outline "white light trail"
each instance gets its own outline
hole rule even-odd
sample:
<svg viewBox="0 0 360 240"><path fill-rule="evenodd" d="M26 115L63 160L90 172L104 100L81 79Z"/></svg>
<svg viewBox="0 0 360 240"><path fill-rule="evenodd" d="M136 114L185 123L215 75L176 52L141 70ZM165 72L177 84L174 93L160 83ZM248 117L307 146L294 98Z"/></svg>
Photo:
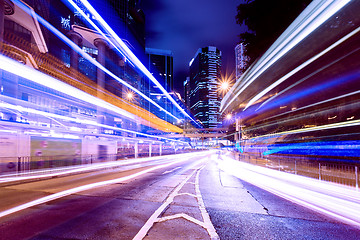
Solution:
<svg viewBox="0 0 360 240"><path fill-rule="evenodd" d="M88 164L68 167L61 167L54 169L44 169L44 170L20 173L5 175L1 175L0 179L0 183L7 183L17 181L23 181L35 179L40 179L52 177L56 176L60 176L72 174L76 174L91 171L120 167L129 165L142 164L159 160L170 160L174 158L171 154L166 156L148 157L146 158L125 160L108 162ZM185 153L176 155L177 157L182 158L191 157L204 154L203 152L201 153Z"/></svg>
<svg viewBox="0 0 360 240"><path fill-rule="evenodd" d="M254 66L253 68L249 69L249 73L243 81L239 81L240 86L234 86L233 89L240 87L237 92L227 104L221 106L221 111L224 112L237 97L252 83L264 72L272 65L311 33L332 16L351 1L349 0L339 0L333 1L323 0L321 1L313 1L299 16L289 27L276 41ZM246 108L259 99L266 93L264 91L253 98L251 104L246 105ZM232 91L231 90L224 99L228 99Z"/></svg>
<svg viewBox="0 0 360 240"><path fill-rule="evenodd" d="M12 208L4 211L0 213L0 218L25 209L38 205L51 201L64 197L80 192L96 188L127 181L143 175L150 172L176 164L187 161L195 154L189 154L190 156L182 158L178 158L172 162L156 166L136 173L131 175L115 179L100 182L89 184L83 186L77 187L63 191L44 197L32 201Z"/></svg>
<svg viewBox="0 0 360 240"><path fill-rule="evenodd" d="M288 91L301 83L305 81L311 77L326 69L342 60L358 51L360 48L358 48L348 53L326 65L308 75L290 86L281 91L275 95L271 97L262 103L255 111L259 111L258 110L269 102L277 98L284 93Z"/></svg>
<svg viewBox="0 0 360 240"><path fill-rule="evenodd" d="M97 98L78 89L49 76L34 69L20 63L3 55L0 54L0 68L15 75L19 76L41 85L75 98L103 108L111 111L122 116L133 119L137 119L137 116L128 112L109 103Z"/></svg>
<svg viewBox="0 0 360 240"><path fill-rule="evenodd" d="M19 105L13 105L8 103L2 102L0 102L0 107L19 111L20 112L25 112L39 115L44 116L49 118L53 118L70 122L75 122L80 124L84 124L109 129L125 132L132 133L143 136L158 139L168 140L172 142L177 142L186 143L184 142L179 140L167 138L156 135L152 135L139 132L126 129L107 125L98 123L95 121L90 120L86 119L82 119L64 116L51 113L38 110L30 108L23 107ZM77 129L71 131L75 132L79 132ZM29 132L29 134L34 134L30 132Z"/></svg>
<svg viewBox="0 0 360 240"><path fill-rule="evenodd" d="M28 67L18 62L11 59L0 54L0 68L6 71L52 89L58 91L75 98L89 103L109 110L113 112L117 115L119 114L125 117L132 119L137 119L138 117L124 110L84 92L78 89L60 81L36 70ZM143 133L125 129L116 127L109 126L104 124L100 124L94 121L84 119L80 119L68 117L23 107L18 105L13 105L6 103L0 103L0 107L4 107L22 112L27 112L41 115L63 120L70 121L74 121L80 123L121 131L137 134L143 136L179 142L181 141Z"/></svg>
<svg viewBox="0 0 360 240"><path fill-rule="evenodd" d="M296 73L310 64L336 47L353 36L359 32L360 32L360 27L359 27L353 31L333 44L329 47L324 50L320 53L314 56L285 75L273 83L262 91L249 101L247 105L244 110L245 110L253 104L262 97L268 92L292 76Z"/></svg>
<svg viewBox="0 0 360 240"><path fill-rule="evenodd" d="M223 156L223 160L218 162L219 168L226 172L279 196L309 208L327 215L349 224L360 227L360 193L354 189L336 184L317 180L301 176L256 166L246 163L233 160L227 157Z"/></svg>

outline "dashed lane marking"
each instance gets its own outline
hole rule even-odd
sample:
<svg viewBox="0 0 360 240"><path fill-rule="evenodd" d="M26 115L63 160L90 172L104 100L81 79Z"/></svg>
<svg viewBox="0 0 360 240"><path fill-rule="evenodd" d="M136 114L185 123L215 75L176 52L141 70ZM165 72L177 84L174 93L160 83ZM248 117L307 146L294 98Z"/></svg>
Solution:
<svg viewBox="0 0 360 240"><path fill-rule="evenodd" d="M162 175L170 173L176 171L177 169L181 169L181 167L176 167L178 168L174 168L174 169L163 172Z"/></svg>

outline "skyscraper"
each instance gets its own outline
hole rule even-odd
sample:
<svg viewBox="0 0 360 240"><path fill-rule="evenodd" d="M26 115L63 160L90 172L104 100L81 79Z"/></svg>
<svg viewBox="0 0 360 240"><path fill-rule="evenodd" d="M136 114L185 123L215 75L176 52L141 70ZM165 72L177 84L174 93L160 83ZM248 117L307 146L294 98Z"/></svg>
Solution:
<svg viewBox="0 0 360 240"><path fill-rule="evenodd" d="M162 85L165 89L169 92L173 91L173 53L169 50L146 48L147 65L148 69L153 75ZM166 110L173 113L173 105L164 94L159 93L158 88L152 84L148 84L148 89L145 90L153 100L163 104ZM158 108L154 106L154 107L149 109L154 113L160 113ZM162 115L162 118L167 121L171 121L168 115L160 114L158 115Z"/></svg>
<svg viewBox="0 0 360 240"><path fill-rule="evenodd" d="M190 64L190 85L189 83L190 90L189 103L190 109L195 117L200 121L205 128L213 128L218 126L220 122L219 119L220 115L219 111L220 103L218 93L218 79L220 79L221 69L221 51L215 47L209 45L208 47L200 48L196 53Z"/></svg>
<svg viewBox="0 0 360 240"><path fill-rule="evenodd" d="M160 81L163 80L163 84L164 88L168 91L173 91L174 84L173 83L173 53L169 50L146 48L146 54L148 62L147 66L148 66L149 71L154 75L154 77Z"/></svg>

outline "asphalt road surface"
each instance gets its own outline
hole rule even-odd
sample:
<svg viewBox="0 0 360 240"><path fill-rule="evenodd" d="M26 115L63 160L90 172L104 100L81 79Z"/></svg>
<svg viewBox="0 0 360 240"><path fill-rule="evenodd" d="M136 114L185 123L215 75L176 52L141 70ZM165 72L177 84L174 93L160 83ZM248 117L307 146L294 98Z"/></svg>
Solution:
<svg viewBox="0 0 360 240"><path fill-rule="evenodd" d="M174 155L173 159L183 161L165 166L163 161L156 165L146 166L138 165L136 169L124 169L118 168L23 183L18 183L0 187L0 212L35 199L46 197L85 185L117 179L123 180L84 190L18 211L0 218L0 239L8 240L25 239L162 239L345 239L360 239L360 230L283 199L227 174L219 169L216 161L218 156L209 152L199 155ZM139 174L132 178L123 178Z"/></svg>

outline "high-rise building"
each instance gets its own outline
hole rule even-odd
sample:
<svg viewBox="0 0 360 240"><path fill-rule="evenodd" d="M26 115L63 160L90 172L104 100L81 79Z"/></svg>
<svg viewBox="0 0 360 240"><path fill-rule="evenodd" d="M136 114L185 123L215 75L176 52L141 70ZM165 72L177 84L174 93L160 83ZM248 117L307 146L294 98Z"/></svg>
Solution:
<svg viewBox="0 0 360 240"><path fill-rule="evenodd" d="M169 50L146 48L147 65L148 69L153 75L163 86L168 92L172 92L174 90L173 77L173 53ZM158 89L153 86L153 84L149 84L147 91L149 95L153 100L161 102L165 104L165 109L173 114L173 105L164 94L159 93ZM151 110L158 113L159 109L155 107ZM170 120L167 115L163 115L164 120Z"/></svg>
<svg viewBox="0 0 360 240"><path fill-rule="evenodd" d="M188 108L186 109L190 109L190 97L189 99L190 95L190 77L186 77L185 81L184 82L184 98L185 106Z"/></svg>
<svg viewBox="0 0 360 240"><path fill-rule="evenodd" d="M169 92L173 91L174 84L173 81L173 53L169 50L146 48L147 63L148 69L154 76L156 79L163 83L164 88Z"/></svg>
<svg viewBox="0 0 360 240"><path fill-rule="evenodd" d="M121 27L118 29L121 30L123 40L131 47L138 52L145 50L145 15L140 6L140 0L107 0L113 8L118 16L121 18L121 22L125 25ZM99 5L104 5L104 0L96 0L101 4ZM116 16L110 16L113 17L118 17Z"/></svg>
<svg viewBox="0 0 360 240"><path fill-rule="evenodd" d="M244 45L244 43L240 43L236 45L235 50L236 71L236 80L238 80L245 71L246 67L248 66L249 58L250 57L246 56L246 49Z"/></svg>
<svg viewBox="0 0 360 240"><path fill-rule="evenodd" d="M189 97L190 102L189 103L190 109L193 114L202 124L206 128L213 128L218 126L220 122L219 120L220 116L219 110L220 104L218 93L218 81L221 76L221 51L215 47L210 46L199 49L190 63L190 82L189 86L190 90Z"/></svg>

